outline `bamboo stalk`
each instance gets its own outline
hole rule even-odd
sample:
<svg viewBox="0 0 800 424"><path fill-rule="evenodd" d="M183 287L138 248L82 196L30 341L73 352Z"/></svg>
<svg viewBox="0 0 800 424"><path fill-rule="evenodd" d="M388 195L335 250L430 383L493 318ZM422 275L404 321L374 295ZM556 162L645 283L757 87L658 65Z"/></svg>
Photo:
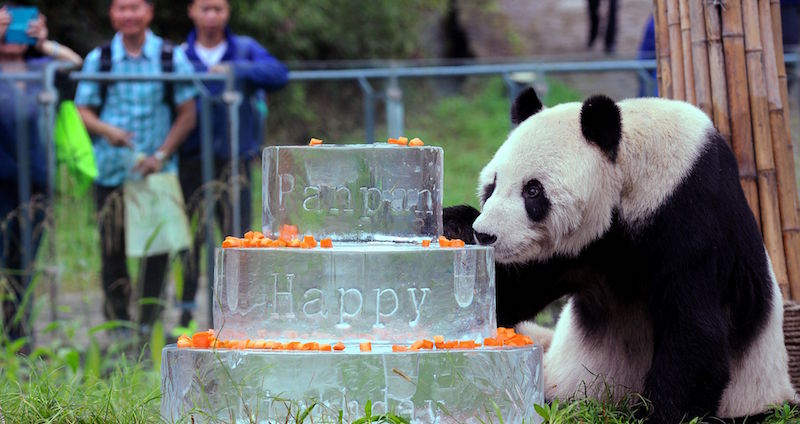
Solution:
<svg viewBox="0 0 800 424"><path fill-rule="evenodd" d="M763 50L757 0L742 0L741 5L742 9L741 13L744 33L747 78L752 126L753 145L755 154L761 223L761 229L766 248L771 259L776 278L785 297L790 297L790 291L785 257L778 198L778 187L769 122L769 106L767 100L767 85L765 80L763 60Z"/></svg>
<svg viewBox="0 0 800 424"><path fill-rule="evenodd" d="M730 112L728 104L727 81L722 40L721 35L721 26L719 10L711 4L705 3L703 4L706 33L708 41L709 75L711 83L713 118L714 124L729 146L732 145L732 133L730 123Z"/></svg>
<svg viewBox="0 0 800 424"><path fill-rule="evenodd" d="M690 23L690 35L693 64L695 101L698 107L706 113L709 117L713 118L714 114L713 108L711 82L711 78L709 74L709 52L707 46L708 40L706 34L705 20L702 2L698 1L690 1L688 4L688 11Z"/></svg>
<svg viewBox="0 0 800 424"><path fill-rule="evenodd" d="M760 221L758 194L750 112L743 30L741 4L737 1L725 2L725 7L711 6L720 9L721 18L722 38L727 79L727 87L730 112L732 135L732 146L738 162L741 182L745 195L756 219Z"/></svg>
<svg viewBox="0 0 800 424"><path fill-rule="evenodd" d="M758 0L758 5L761 36L763 48L764 72L766 79L767 97L769 112L769 120L773 151L777 173L778 193L784 249L789 285L790 296L783 298L796 300L800 299L800 216L798 212L797 183L795 177L794 159L791 148L792 142L785 130L784 111L788 110L788 106L781 97L781 89L778 77L778 68L775 44L775 34L773 30L770 0Z"/></svg>
<svg viewBox="0 0 800 424"><path fill-rule="evenodd" d="M680 17L678 0L667 0L667 25L669 37L670 53L670 61L673 89L671 98L679 100L685 100L686 89L685 86L683 65L684 65L680 23Z"/></svg>
<svg viewBox="0 0 800 424"><path fill-rule="evenodd" d="M691 32L691 25L689 15L689 11L688 0L679 0L678 6L679 10L679 18L681 38L683 63L683 69L685 85L685 97L686 101L696 105L694 70L692 53Z"/></svg>
<svg viewBox="0 0 800 424"><path fill-rule="evenodd" d="M781 89L781 96L782 104L786 106L783 109L784 114L785 130L787 137L787 141L791 150L792 148L792 141L790 127L791 120L789 112L788 89L787 77L783 50L782 31L782 24L780 14L780 0L771 0L770 4L773 32L773 41L775 49L779 85Z"/></svg>
<svg viewBox="0 0 800 424"><path fill-rule="evenodd" d="M670 63L670 49L669 32L667 28L667 13L666 4L667 0L656 0L656 6L654 10L656 41L657 67L657 78L659 86L659 92L662 97L672 98L673 88L672 74Z"/></svg>

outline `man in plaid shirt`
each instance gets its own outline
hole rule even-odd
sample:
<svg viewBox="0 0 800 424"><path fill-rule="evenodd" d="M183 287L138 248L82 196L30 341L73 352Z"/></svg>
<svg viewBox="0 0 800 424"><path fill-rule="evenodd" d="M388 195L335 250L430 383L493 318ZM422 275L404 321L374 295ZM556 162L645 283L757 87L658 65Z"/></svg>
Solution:
<svg viewBox="0 0 800 424"><path fill-rule="evenodd" d="M75 102L88 130L93 137L95 157L99 173L95 183L95 196L101 244L102 281L105 298L104 313L107 319L130 320L128 309L131 291L131 284L126 265L124 225L119 218L123 216L122 187L126 179L144 176L156 172L177 172L177 165L174 153L196 124L195 101L196 89L190 84L174 84L171 88L161 82L142 82L126 81L108 84L82 80L77 87ZM152 33L148 28L154 14L153 0L111 0L109 9L112 26L117 30L109 46L96 48L86 56L83 72L97 72L103 69L116 74L156 74L162 71L164 40ZM143 298L160 298L168 263L168 254L145 257L140 278ZM146 333L158 317L161 308L151 301L142 306L140 317L142 333ZM181 49L176 47L172 52L172 69L178 73L191 73L194 69ZM101 65L104 48L109 56L110 64ZM174 105L175 117L171 116L171 105Z"/></svg>

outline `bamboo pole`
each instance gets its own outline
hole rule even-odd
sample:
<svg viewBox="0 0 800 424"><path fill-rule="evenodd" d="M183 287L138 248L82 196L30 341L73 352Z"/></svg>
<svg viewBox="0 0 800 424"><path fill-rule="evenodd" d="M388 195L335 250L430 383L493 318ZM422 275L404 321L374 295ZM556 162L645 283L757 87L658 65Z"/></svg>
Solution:
<svg viewBox="0 0 800 424"><path fill-rule="evenodd" d="M792 142L785 130L784 111L788 110L788 106L781 97L781 89L778 74L778 57L776 51L770 0L758 0L758 12L763 49L764 67L766 82L770 131L772 140L773 153L777 172L778 196L781 218L781 226L789 285L789 297L784 293L784 299L800 299L800 213L798 213L797 182L795 178L794 159L792 152Z"/></svg>
<svg viewBox="0 0 800 424"><path fill-rule="evenodd" d="M656 41L657 65L657 78L659 85L659 91L660 95L671 99L673 95L673 85L671 68L670 63L670 46L669 33L667 29L667 17L666 0L657 0L654 12Z"/></svg>
<svg viewBox="0 0 800 424"><path fill-rule="evenodd" d="M742 18L741 5L738 1L729 1L723 6L712 5L712 8L720 10L724 59L727 78L727 87L730 112L732 135L732 146L738 162L741 182L745 195L753 213L761 226L760 219L758 194L751 122L750 117L749 99Z"/></svg>
<svg viewBox="0 0 800 424"><path fill-rule="evenodd" d="M780 0L771 0L770 4L773 32L773 41L775 49L779 85L781 90L781 96L782 104L786 106L783 108L785 127L785 131L787 135L787 141L791 150L792 148L792 141L790 127L791 120L789 112L788 89L788 84L783 50L782 31L782 26L780 14Z"/></svg>
<svg viewBox="0 0 800 424"><path fill-rule="evenodd" d="M714 124L729 146L732 145L732 133L730 123L730 112L728 104L727 81L722 40L721 35L722 34L719 10L710 4L703 3L706 32L708 43L709 73L711 84L712 103Z"/></svg>
<svg viewBox="0 0 800 424"><path fill-rule="evenodd" d="M708 39L706 35L705 19L702 2L698 1L690 1L688 4L688 11L690 26L691 53L693 61L693 74L695 98L695 102L697 106L713 119L714 115L712 97L711 78L709 74L709 52L707 46Z"/></svg>
<svg viewBox="0 0 800 424"><path fill-rule="evenodd" d="M749 106L752 125L753 146L755 154L761 223L761 229L766 248L771 259L776 278L785 297L789 297L790 293L782 233L778 197L778 187L769 122L769 106L767 100L767 89L764 72L763 57L763 50L757 0L744 0L740 3L742 8L741 15L744 32L745 52L745 62L749 95Z"/></svg>
<svg viewBox="0 0 800 424"><path fill-rule="evenodd" d="M672 80L673 85L672 98L678 100L686 100L686 92L683 66L684 62L681 35L679 5L678 0L667 0L667 25L670 49L670 61Z"/></svg>
<svg viewBox="0 0 800 424"><path fill-rule="evenodd" d="M683 71L685 86L685 98L688 103L696 104L694 72L691 37L691 25L689 15L689 11L688 0L679 0L678 4L679 14L679 23L681 38L683 65Z"/></svg>

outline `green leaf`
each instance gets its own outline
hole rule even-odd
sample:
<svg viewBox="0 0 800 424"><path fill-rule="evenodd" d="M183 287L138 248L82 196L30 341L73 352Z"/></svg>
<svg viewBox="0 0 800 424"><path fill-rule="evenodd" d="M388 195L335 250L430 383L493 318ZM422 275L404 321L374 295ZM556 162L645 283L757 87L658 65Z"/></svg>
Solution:
<svg viewBox="0 0 800 424"><path fill-rule="evenodd" d="M162 350L165 345L165 340L163 324L160 319L154 324L150 338L150 354L154 369L154 371L160 372Z"/></svg>

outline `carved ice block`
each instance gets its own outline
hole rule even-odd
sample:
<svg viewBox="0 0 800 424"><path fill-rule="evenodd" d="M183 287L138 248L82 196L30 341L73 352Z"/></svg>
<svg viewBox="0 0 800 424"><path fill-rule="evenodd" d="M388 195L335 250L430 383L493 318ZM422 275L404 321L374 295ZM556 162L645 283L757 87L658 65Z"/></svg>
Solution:
<svg viewBox="0 0 800 424"><path fill-rule="evenodd" d="M257 351L179 349L172 345L163 349L161 370L162 380L161 415L168 422L211 422L262 423L285 422L286 417L296 417L313 405L308 418L315 422L339 422L339 411L345 423L364 417L366 401L371 401L373 417L390 411L415 423L478 423L503 421L510 423L538 423L543 420L534 412L534 405L543 404L542 349L539 345L514 348L482 348L470 350L391 352L388 346L373 346L373 352L360 353L357 346L350 345L342 352Z"/></svg>
<svg viewBox="0 0 800 424"><path fill-rule="evenodd" d="M276 146L264 148L262 161L263 229L265 234L277 234L283 224L296 225L302 234L311 234L318 238L325 237L345 241L401 241L435 237L441 234L442 218L443 152L439 146L403 147L385 144L369 145Z"/></svg>
<svg viewBox="0 0 800 424"><path fill-rule="evenodd" d="M213 322L222 339L314 340L319 341L358 340L378 342L410 343L418 339L442 335L447 339L479 341L496 333L493 249L485 247L442 248L392 243L339 243L332 248L298 249L276 248L250 249L217 249Z"/></svg>

